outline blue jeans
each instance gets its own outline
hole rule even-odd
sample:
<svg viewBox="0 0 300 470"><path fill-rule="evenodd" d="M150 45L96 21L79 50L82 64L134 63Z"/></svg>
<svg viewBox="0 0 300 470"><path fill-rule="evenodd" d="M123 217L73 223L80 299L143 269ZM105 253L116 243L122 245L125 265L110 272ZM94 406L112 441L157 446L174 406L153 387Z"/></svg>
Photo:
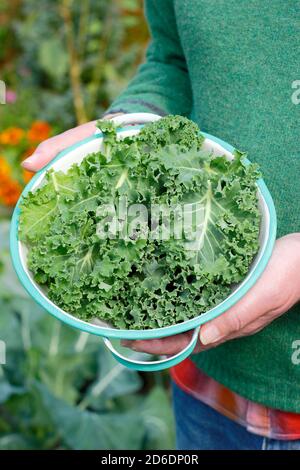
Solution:
<svg viewBox="0 0 300 470"><path fill-rule="evenodd" d="M181 390L177 385L173 383L173 400L176 424L176 446L178 450L300 450L300 440L278 440L265 438L247 431L246 428L229 419L190 395Z"/></svg>

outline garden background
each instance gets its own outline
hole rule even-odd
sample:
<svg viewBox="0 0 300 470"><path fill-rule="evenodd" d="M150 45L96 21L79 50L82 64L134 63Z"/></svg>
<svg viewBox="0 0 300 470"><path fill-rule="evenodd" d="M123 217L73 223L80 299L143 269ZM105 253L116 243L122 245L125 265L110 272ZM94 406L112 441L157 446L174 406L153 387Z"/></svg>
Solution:
<svg viewBox="0 0 300 470"><path fill-rule="evenodd" d="M84 122L99 117L128 81L142 59L148 36L140 0L0 0L0 79L6 83L6 103L0 105L0 339L6 343L6 364L0 367L0 449L169 449L174 446L173 421L169 397L168 376L164 373L138 374L120 366L103 347L101 339L85 333L79 333L49 316L29 298L14 275L9 255L8 234L11 213L23 187L33 174L21 169L20 163L45 138Z"/></svg>

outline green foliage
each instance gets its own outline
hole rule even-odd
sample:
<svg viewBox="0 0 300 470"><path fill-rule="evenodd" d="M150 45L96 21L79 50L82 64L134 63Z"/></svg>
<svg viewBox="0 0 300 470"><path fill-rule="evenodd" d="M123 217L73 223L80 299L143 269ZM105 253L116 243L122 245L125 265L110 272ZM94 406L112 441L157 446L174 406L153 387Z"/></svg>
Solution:
<svg viewBox="0 0 300 470"><path fill-rule="evenodd" d="M141 375L129 371L116 363L103 347L100 338L78 333L59 323L35 305L24 292L13 271L8 252L8 223L2 220L0 226L0 339L5 341L7 346L7 365L0 367L0 450L70 448L172 448L174 444L172 415L168 392L155 382L161 382L161 374ZM34 120L42 120L50 123L54 134L74 126L79 121L74 102L76 96L71 81L71 55L74 51L79 69L79 91L83 101L83 116L86 120L99 117L128 81L141 59L147 38L147 30L142 14L142 0L87 0L67 2L63 0L23 0L19 1L1 0L0 5L0 79L5 81L8 91L14 92L17 100L0 107L0 132L9 127L29 128ZM67 25L62 13L62 5L68 6L72 22ZM67 30L73 29L71 49L67 46ZM0 218L10 216L9 211L0 205ZM17 147L10 149L17 154Z"/></svg>
<svg viewBox="0 0 300 470"><path fill-rule="evenodd" d="M0 273L0 338L6 342L6 364L0 367L0 449L113 449L172 448L174 444L172 414L167 393L159 384L152 388L147 396L141 394L144 380L136 372L128 370L113 360L111 355L104 347L100 338L77 331L65 326L48 315L30 300L17 281L10 264L8 249L8 223L3 220L0 224L1 257L2 269Z"/></svg>
<svg viewBox="0 0 300 470"><path fill-rule="evenodd" d="M26 88L19 91L17 101L13 104L7 104L4 106L0 107L0 119L1 123L0 130L2 131L6 128L15 127L16 123L22 128L28 127L31 123L34 116L38 116L39 110L39 106L37 101L33 99L35 88Z"/></svg>
<svg viewBox="0 0 300 470"><path fill-rule="evenodd" d="M58 38L52 37L54 38L45 39L40 45L38 51L38 61L42 69L51 77L58 80L64 77L68 69L68 57L66 52L61 46L61 42Z"/></svg>
<svg viewBox="0 0 300 470"><path fill-rule="evenodd" d="M3 22L0 15L0 42L3 46L0 51L1 79L6 81L7 87L17 92L17 99L24 100L29 89L32 103L28 103L25 116L16 113L17 103L9 103L0 109L0 118L1 122L12 114L17 118L12 125L22 125L18 120L27 118L26 126L34 119L44 120L61 130L71 127L77 123L100 117L109 104L126 85L142 57L144 46L148 37L142 11L142 0L134 0L127 2L116 0L83 0L79 2L67 0L23 0L11 6L9 0L3 0Z"/></svg>
<svg viewBox="0 0 300 470"><path fill-rule="evenodd" d="M243 155L237 152L233 161L228 161L225 156L216 157L202 148L203 138L194 122L179 116L169 116L144 127L138 135L119 140L111 122L100 121L98 125L105 135L103 149L86 157L80 165L73 165L68 173L49 171L45 184L25 198L21 206L20 237L29 246L28 265L38 282L46 287L50 299L66 311L87 320L97 317L119 328L141 329L168 326L194 317L223 301L228 296L233 284L243 280L257 251L260 219L257 203L257 166L243 164ZM172 213L172 208L186 206L191 220L188 233L175 231L181 221L171 216L174 230L169 232L165 222L158 218L153 230L148 217L129 234L122 230L134 223L135 217L129 215L123 220L117 220L114 211L125 196L128 206L143 204L151 215L152 208L157 205ZM97 231L99 224L106 229L105 237L101 237ZM121 236L113 232L117 222Z"/></svg>

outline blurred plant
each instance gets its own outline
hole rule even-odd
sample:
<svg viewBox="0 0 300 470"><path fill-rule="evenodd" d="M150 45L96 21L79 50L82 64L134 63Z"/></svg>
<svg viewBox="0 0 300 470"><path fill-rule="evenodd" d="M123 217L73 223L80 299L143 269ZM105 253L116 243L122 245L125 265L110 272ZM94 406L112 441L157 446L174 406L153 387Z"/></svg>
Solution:
<svg viewBox="0 0 300 470"><path fill-rule="evenodd" d="M169 449L173 447L173 420L168 396L164 388L159 384L160 374L155 375L157 384L152 387L147 395L140 393L144 385L144 381L140 375L118 364L104 347L100 338L69 328L48 315L32 301L27 296L14 275L8 253L8 223L1 221L0 226L1 254L0 269L0 338L6 342L6 365L0 366L0 449Z"/></svg>
<svg viewBox="0 0 300 470"><path fill-rule="evenodd" d="M143 375L130 371L115 362L103 347L100 339L68 328L42 311L23 291L13 272L8 253L8 223L2 217L7 216L18 198L24 184L31 178L31 174L22 170L20 164L23 158L30 155L41 140L84 121L99 117L127 83L141 59L148 35L142 12L142 0L38 0L0 0L0 79L5 81L7 88L7 105L0 105L0 339L7 343L7 364L0 367L0 449L108 449L147 449L172 448L174 444L173 421L168 394L164 386L166 376L159 373Z"/></svg>
<svg viewBox="0 0 300 470"><path fill-rule="evenodd" d="M19 127L9 127L3 130L0 134L0 204L13 207L16 203L21 193L23 187L31 178L33 174L19 166L22 160L32 154L38 144L49 137L51 132L51 128L49 124L43 121L34 121L27 131Z"/></svg>
<svg viewBox="0 0 300 470"><path fill-rule="evenodd" d="M17 201L22 189L20 184L12 178L11 173L11 169L4 157L0 155L0 202L8 206L14 206Z"/></svg>
<svg viewBox="0 0 300 470"><path fill-rule="evenodd" d="M0 36L6 46L0 56L0 63L4 80L12 91L16 91L20 100L24 91L31 89L32 105L35 109L32 118L45 120L62 129L100 116L112 100L126 84L141 59L148 36L147 30L143 17L142 0L83 0L79 2L72 0L3 0L0 12ZM0 116L11 112L16 105L10 104L0 108Z"/></svg>

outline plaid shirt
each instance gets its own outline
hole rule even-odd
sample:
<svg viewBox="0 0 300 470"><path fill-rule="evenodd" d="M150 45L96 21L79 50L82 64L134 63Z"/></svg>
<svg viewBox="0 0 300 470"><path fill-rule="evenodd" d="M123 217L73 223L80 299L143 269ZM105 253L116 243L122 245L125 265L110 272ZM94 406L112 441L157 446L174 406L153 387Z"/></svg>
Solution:
<svg viewBox="0 0 300 470"><path fill-rule="evenodd" d="M252 402L238 395L206 375L199 369L195 365L190 359L187 359L171 369L171 375L176 384L183 390L232 420L247 428L248 431L265 437L276 439L289 440L300 439L300 414L282 411L276 409L272 409L260 404Z"/></svg>

